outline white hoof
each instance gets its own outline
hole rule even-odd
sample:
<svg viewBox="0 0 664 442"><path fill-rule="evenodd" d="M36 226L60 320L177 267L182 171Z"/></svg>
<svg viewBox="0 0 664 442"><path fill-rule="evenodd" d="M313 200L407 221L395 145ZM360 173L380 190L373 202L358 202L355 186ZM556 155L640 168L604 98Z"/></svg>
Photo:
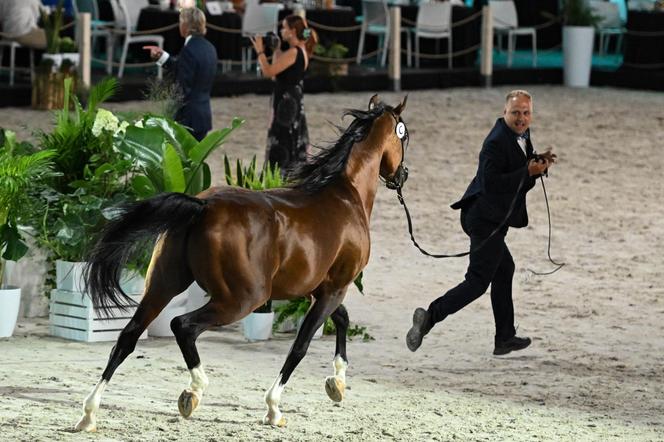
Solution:
<svg viewBox="0 0 664 442"><path fill-rule="evenodd" d="M345 395L345 382L341 377L337 376L330 376L326 378L325 385L325 389L328 396L332 401L336 402L340 402L344 399Z"/></svg>
<svg viewBox="0 0 664 442"><path fill-rule="evenodd" d="M270 425L279 427L283 427L286 425L286 421L281 412L277 411L276 413L272 413L268 412L264 417L262 422L266 425Z"/></svg>
<svg viewBox="0 0 664 442"><path fill-rule="evenodd" d="M96 432L97 429L96 424L96 419L92 416L84 414L76 425L75 424L74 430L78 432Z"/></svg>

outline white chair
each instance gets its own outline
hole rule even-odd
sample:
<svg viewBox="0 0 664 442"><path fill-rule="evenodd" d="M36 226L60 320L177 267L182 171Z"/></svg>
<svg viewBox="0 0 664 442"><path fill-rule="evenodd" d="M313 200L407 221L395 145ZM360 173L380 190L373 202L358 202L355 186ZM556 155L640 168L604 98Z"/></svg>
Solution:
<svg viewBox="0 0 664 442"><path fill-rule="evenodd" d="M382 47L381 66L386 66L390 37L390 18L387 0L362 0L362 5L363 17L356 59L357 64L361 64L366 34L374 35L379 38L378 48ZM410 30L406 28L402 28L402 32L406 33L407 41L407 52L409 55L411 51ZM394 0L391 4L397 4L399 1ZM408 64L410 67L410 60Z"/></svg>
<svg viewBox="0 0 664 442"><path fill-rule="evenodd" d="M283 9L284 5L280 3L267 3L261 4L254 1L250 2L246 2L245 11L242 20L242 36L246 38L256 35L263 35L268 32L277 32L278 26L278 17L279 11ZM253 49L252 45L245 43L242 53L242 71L245 73L252 63L252 57Z"/></svg>
<svg viewBox="0 0 664 442"><path fill-rule="evenodd" d="M113 43L113 34L110 29L113 25L113 22L99 20L99 14L98 5L96 0L72 0L72 4L75 18L78 19L78 14L87 12L91 14L91 27L92 49L96 49L96 41L98 37L103 37L106 44L106 69L108 74L111 74L112 65Z"/></svg>
<svg viewBox="0 0 664 442"><path fill-rule="evenodd" d="M452 4L448 1L444 2L434 1L420 4L417 15L416 26L413 30L415 39L415 67L420 68L420 48L419 44L420 38L437 39L447 39L448 68L452 69Z"/></svg>
<svg viewBox="0 0 664 442"><path fill-rule="evenodd" d="M9 48L10 53L9 74L9 85L12 86L14 85L15 77L15 59L16 49L22 47L18 42L11 40L0 40L0 68L2 65L5 48ZM34 71L34 52L32 48L29 48L29 54L30 72L32 77Z"/></svg>
<svg viewBox="0 0 664 442"><path fill-rule="evenodd" d="M599 54L602 55L607 52L611 36L617 36L616 47L616 52L620 53L624 31L620 15L620 11L618 5L610 2L594 0L590 2L590 6L594 14L600 17L600 21L597 25L596 31L599 36Z"/></svg>
<svg viewBox="0 0 664 442"><path fill-rule="evenodd" d="M537 52L536 29L533 27L519 27L516 9L512 0L490 0L489 5L492 11L494 32L498 37L498 50L502 50L502 36L507 34L508 46L508 51L507 66L511 67L516 44L516 37L522 35L530 35L532 38L532 53L533 67L537 66Z"/></svg>
<svg viewBox="0 0 664 442"><path fill-rule="evenodd" d="M150 34L142 35L135 35L133 31L135 27L132 23L132 17L126 4L125 0L111 0L111 4L115 19L115 31L112 40L116 39L118 35L122 35L123 41L123 46L118 73L118 78L122 78L127 56L129 44L138 43L153 43L163 49L164 40L163 36ZM158 74L158 78L162 79L162 67L157 65ZM112 65L109 62L109 67ZM114 44L110 46L113 48Z"/></svg>

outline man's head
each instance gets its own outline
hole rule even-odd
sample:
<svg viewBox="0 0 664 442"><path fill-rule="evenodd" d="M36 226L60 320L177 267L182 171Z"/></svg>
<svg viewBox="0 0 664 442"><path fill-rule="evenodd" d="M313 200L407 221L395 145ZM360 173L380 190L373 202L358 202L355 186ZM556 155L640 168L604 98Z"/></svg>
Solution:
<svg viewBox="0 0 664 442"><path fill-rule="evenodd" d="M531 95L526 90L514 90L507 94L504 111L504 118L505 122L512 131L520 135L526 132L530 125L531 121L533 108Z"/></svg>
<svg viewBox="0 0 664 442"><path fill-rule="evenodd" d="M179 22L179 28L181 36L185 38L190 35L204 35L206 32L206 18L204 12L197 8L185 8L180 11Z"/></svg>

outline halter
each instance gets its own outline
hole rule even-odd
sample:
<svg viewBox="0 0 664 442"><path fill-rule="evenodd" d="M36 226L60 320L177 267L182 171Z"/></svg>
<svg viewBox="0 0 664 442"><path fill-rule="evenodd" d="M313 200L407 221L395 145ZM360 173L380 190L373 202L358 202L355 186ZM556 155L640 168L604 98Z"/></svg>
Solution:
<svg viewBox="0 0 664 442"><path fill-rule="evenodd" d="M395 128L396 133L401 142L401 147L402 153L401 160L393 176L389 178L380 178L384 181L387 188L392 190L396 190L400 195L400 191L408 177L408 168L404 165L405 157L405 152L407 148L409 140L408 132L404 123L400 116L397 118L394 114L390 112L390 115L394 118L396 123Z"/></svg>

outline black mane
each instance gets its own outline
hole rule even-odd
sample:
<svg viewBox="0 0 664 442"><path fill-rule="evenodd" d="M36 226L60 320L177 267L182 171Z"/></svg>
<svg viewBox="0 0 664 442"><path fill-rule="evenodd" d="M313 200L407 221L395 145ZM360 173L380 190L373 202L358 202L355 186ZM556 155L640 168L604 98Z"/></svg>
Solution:
<svg viewBox="0 0 664 442"><path fill-rule="evenodd" d="M287 172L288 180L292 182L291 187L310 194L317 192L332 182L344 171L353 146L366 138L374 121L386 111L392 111L391 107L382 103L377 103L372 109L367 111L352 109L344 110L343 117L349 115L355 118L341 135L337 142L326 147L321 147L319 153L308 158L306 162L300 162Z"/></svg>

